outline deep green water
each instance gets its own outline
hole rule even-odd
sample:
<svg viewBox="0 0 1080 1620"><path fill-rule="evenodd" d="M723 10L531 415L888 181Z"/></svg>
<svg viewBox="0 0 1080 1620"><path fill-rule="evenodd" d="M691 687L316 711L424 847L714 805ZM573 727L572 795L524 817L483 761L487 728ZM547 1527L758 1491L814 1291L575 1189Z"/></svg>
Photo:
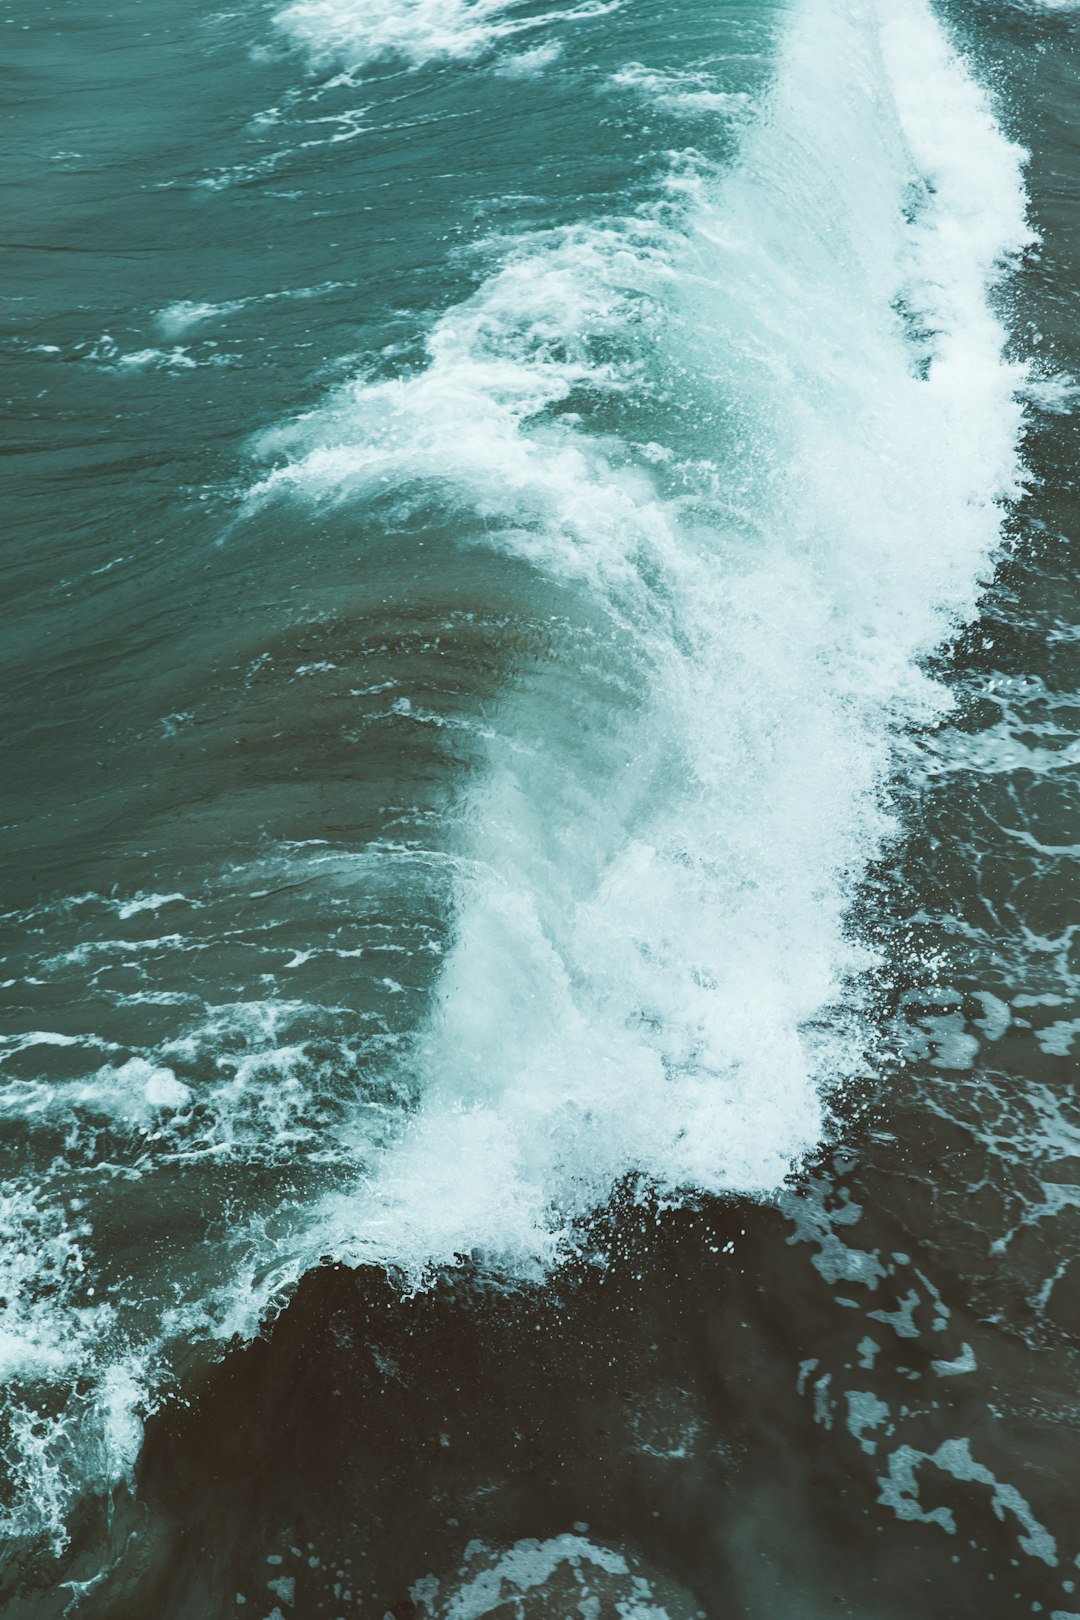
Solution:
<svg viewBox="0 0 1080 1620"><path fill-rule="evenodd" d="M306 0L290 9L5 1L0 10L3 114L3 976L0 1124L3 1613L22 1617L562 1617L933 1620L1078 1613L1080 1117L1076 1099L1080 638L1076 581L1080 7L1065 4L844 0L498 5L482 0Z"/></svg>

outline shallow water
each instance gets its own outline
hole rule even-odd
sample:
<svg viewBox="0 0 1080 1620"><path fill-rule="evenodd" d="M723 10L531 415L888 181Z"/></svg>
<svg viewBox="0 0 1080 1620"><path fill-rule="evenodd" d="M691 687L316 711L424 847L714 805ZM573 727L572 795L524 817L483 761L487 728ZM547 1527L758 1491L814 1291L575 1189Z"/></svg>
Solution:
<svg viewBox="0 0 1080 1620"><path fill-rule="evenodd" d="M565 1616L942 1617L1076 1613L1080 1123L1073 1087L1080 990L1074 957L1080 648L1074 576L1077 6L868 0L496 4L494 0L302 0L283 9L41 4L6 8L5 526L2 1134L3 1594L12 1616Z"/></svg>

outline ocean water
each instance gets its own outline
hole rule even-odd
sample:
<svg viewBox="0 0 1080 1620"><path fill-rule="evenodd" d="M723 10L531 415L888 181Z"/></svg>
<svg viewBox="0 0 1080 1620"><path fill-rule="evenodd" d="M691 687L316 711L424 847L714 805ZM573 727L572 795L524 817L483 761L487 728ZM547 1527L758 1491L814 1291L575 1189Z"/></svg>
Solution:
<svg viewBox="0 0 1080 1620"><path fill-rule="evenodd" d="M1080 1615L1080 933L1080 516L1074 491L1080 387L1080 7L1065 0L246 0L233 7L6 0L0 18L7 151L4 218L3 1019L0 1029L0 1598L5 1616L123 1620L504 1620L891 1620Z"/></svg>

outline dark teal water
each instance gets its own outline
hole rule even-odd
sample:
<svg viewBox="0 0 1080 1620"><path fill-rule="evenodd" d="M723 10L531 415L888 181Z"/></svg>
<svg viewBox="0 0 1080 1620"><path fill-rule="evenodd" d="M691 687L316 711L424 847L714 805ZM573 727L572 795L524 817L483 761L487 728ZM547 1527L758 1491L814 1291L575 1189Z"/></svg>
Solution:
<svg viewBox="0 0 1080 1620"><path fill-rule="evenodd" d="M476 0L304 0L288 9L6 3L0 10L4 116L3 937L0 1141L3 1607L11 1616L602 1617L895 1620L1076 1613L1080 1120L1075 1097L1078 717L1076 422L1078 8L1069 4L835 0L518 5Z"/></svg>

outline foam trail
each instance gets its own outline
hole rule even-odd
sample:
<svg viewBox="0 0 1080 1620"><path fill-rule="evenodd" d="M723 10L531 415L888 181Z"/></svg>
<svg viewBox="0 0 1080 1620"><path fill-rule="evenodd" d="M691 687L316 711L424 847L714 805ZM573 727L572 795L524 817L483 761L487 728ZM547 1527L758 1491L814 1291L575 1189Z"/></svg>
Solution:
<svg viewBox="0 0 1080 1620"><path fill-rule="evenodd" d="M884 795L898 728L942 714L950 698L924 671L925 657L973 613L1000 544L1002 504L1019 494L1022 369L1008 362L994 292L1005 263L1028 243L1022 162L925 0L808 0L794 11L772 91L727 175L696 162L672 176L673 211L580 227L522 244L471 300L443 316L430 333L427 367L404 379L361 378L306 421L267 442L282 459L259 491L340 500L419 482L482 518L477 542L509 550L582 595L611 625L636 701L560 723L522 684L463 819L468 866L437 1010L418 1043L425 1101L358 1193L321 1212L320 1249L420 1270L478 1248L516 1269L553 1261L571 1226L631 1171L669 1188L769 1194L826 1129L828 1093L866 1063L859 985L873 961L844 923L858 880L895 830ZM564 406L590 399L606 431Z"/></svg>

